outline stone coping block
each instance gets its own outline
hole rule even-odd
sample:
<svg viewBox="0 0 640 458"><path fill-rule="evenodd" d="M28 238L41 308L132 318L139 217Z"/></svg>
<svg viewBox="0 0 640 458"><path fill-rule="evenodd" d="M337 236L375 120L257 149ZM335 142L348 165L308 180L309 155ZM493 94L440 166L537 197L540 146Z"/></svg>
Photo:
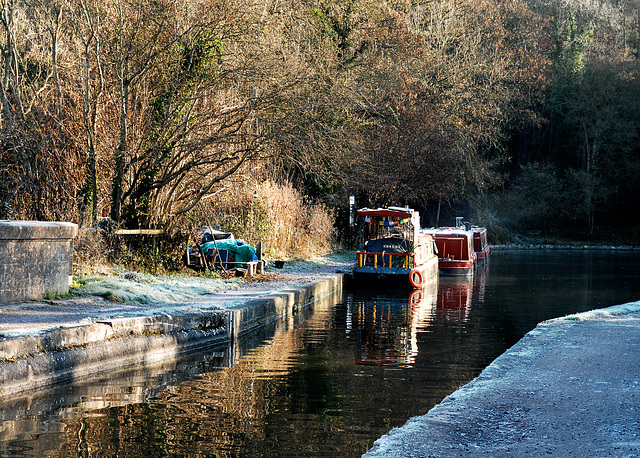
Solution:
<svg viewBox="0 0 640 458"><path fill-rule="evenodd" d="M47 240L72 239L76 237L78 232L78 228L77 224L66 222L27 221L14 220L0 220L0 240Z"/></svg>
<svg viewBox="0 0 640 458"><path fill-rule="evenodd" d="M275 320L296 312L301 308L341 289L343 284L343 274L337 274L324 280L312 282L289 288L258 298L250 300L243 304L227 309L232 313L234 337L237 338L242 335L265 325Z"/></svg>
<svg viewBox="0 0 640 458"><path fill-rule="evenodd" d="M0 303L18 302L44 298L48 295L66 294L69 288L73 257L73 239L77 236L78 228L76 224L65 222L20 221L0 220Z"/></svg>

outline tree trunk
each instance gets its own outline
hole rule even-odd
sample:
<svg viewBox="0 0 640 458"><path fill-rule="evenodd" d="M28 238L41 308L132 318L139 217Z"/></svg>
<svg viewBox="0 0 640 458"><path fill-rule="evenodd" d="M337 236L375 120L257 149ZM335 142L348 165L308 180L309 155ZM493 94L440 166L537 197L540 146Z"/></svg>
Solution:
<svg viewBox="0 0 640 458"><path fill-rule="evenodd" d="M61 17L62 15L62 9L60 8L55 16L55 23L50 27L52 60L52 69L55 88L56 98L57 115L58 127L61 140L63 137L62 121L63 115L63 107L62 94L58 70L58 41Z"/></svg>
<svg viewBox="0 0 640 458"><path fill-rule="evenodd" d="M129 91L129 82L125 79L121 77L121 91L120 136L120 143L115 154L114 174L112 192L111 218L119 225L121 221L122 198L123 192L123 183L125 164L125 155L127 147L127 132L128 126L127 122Z"/></svg>
<svg viewBox="0 0 640 458"><path fill-rule="evenodd" d="M21 99L19 91L19 79L18 60L16 56L16 47L14 39L15 34L14 25L14 12L15 4L9 1L3 8L1 15L1 21L4 32L5 43L0 43L0 49L4 58L4 72L2 84L1 98L3 109L4 119L8 124L9 129L15 135L19 135L19 131L24 132L24 126L16 126L16 123L24 121ZM20 160L20 164L24 171L26 176L30 178L34 175L29 154L19 140L13 139L14 147ZM8 92L11 92L14 99L14 105L18 113L18 119L16 119L16 114L9 101Z"/></svg>

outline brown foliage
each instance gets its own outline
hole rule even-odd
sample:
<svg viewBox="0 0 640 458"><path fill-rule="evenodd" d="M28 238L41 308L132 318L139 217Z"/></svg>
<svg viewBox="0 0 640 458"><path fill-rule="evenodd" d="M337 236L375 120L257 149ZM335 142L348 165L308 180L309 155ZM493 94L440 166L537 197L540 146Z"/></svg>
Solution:
<svg viewBox="0 0 640 458"><path fill-rule="evenodd" d="M215 228L227 232L233 232L236 238L240 238L252 245L262 242L265 255L271 259L289 259L299 257L306 258L311 256L325 254L333 250L333 214L325 205L312 203L289 184L279 184L268 181L260 183L249 178L245 181L232 183L229 188L202 204L186 218L183 228L189 225L194 234L204 225L210 225Z"/></svg>
<svg viewBox="0 0 640 458"><path fill-rule="evenodd" d="M612 60L624 30L624 55L630 57L637 34L618 7L597 8L587 0L576 6L578 20L607 18L606 26L580 31L580 38L593 36L599 47L583 48L567 39L574 17L563 11L561 1L442 0L377 2L370 0L291 2L216 0L169 2L145 0L30 2L8 2L0 22L0 47L3 53L0 136L0 216L72 220L88 226L107 214L131 227L161 227L169 230L224 196L245 204L243 219L256 208L254 200L235 195L237 178L245 174L255 183L265 175L247 172L252 165L268 171L274 181L303 185L328 202L342 201L345 194L357 193L373 203L421 203L459 200L502 182L496 166L507 160L506 145L511 131L538 119L551 75L548 51L564 56L575 71L587 60L587 51L606 48ZM575 113L585 129L600 134L598 121ZM553 100L564 103L579 100L568 89ZM555 22L538 13L553 10ZM264 202L265 212L281 204ZM586 73L596 85L597 74ZM561 32L554 39L552 25Z"/></svg>
<svg viewBox="0 0 640 458"><path fill-rule="evenodd" d="M443 1L439 2L380 4L362 3L370 14L362 17L356 7L337 14L328 8L318 20L324 31L331 23L334 34L347 36L339 42L318 43L320 55L326 56L331 78L315 99L321 101L303 134L296 138L296 143L282 145L291 163L302 169L305 176L315 175L320 183L362 194L368 200L384 204L399 200L421 202L457 199L500 182L494 168L506 138L507 126L528 117L526 110L540 99L546 78L548 63L544 55L544 41L536 31L537 21L522 3L485 0ZM343 48L347 43L351 52L347 61ZM482 150L494 152L494 158L480 154ZM320 79L325 67L316 70Z"/></svg>

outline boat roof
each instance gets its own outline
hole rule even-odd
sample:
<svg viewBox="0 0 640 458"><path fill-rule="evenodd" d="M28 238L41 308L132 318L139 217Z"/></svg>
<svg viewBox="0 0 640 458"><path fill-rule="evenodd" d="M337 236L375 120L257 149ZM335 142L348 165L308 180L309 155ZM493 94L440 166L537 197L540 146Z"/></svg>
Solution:
<svg viewBox="0 0 640 458"><path fill-rule="evenodd" d="M459 229L451 227L442 227L438 228L434 228L422 229L422 232L434 235L462 235L469 236L472 231L468 231L464 229Z"/></svg>
<svg viewBox="0 0 640 458"><path fill-rule="evenodd" d="M377 217L394 217L405 218L414 216L417 212L411 208L393 207L388 208L368 209L369 208L358 209L358 216Z"/></svg>

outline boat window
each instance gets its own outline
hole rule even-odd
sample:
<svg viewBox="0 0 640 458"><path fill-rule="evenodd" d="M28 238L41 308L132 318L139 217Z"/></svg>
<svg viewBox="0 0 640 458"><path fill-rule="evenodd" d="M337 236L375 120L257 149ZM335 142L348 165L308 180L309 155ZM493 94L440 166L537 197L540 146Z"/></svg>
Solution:
<svg viewBox="0 0 640 458"><path fill-rule="evenodd" d="M390 226L380 225L380 221L372 220L369 222L363 222L363 241L365 242L369 240L385 239L396 238L402 240L413 241L413 232L410 224L402 224Z"/></svg>

